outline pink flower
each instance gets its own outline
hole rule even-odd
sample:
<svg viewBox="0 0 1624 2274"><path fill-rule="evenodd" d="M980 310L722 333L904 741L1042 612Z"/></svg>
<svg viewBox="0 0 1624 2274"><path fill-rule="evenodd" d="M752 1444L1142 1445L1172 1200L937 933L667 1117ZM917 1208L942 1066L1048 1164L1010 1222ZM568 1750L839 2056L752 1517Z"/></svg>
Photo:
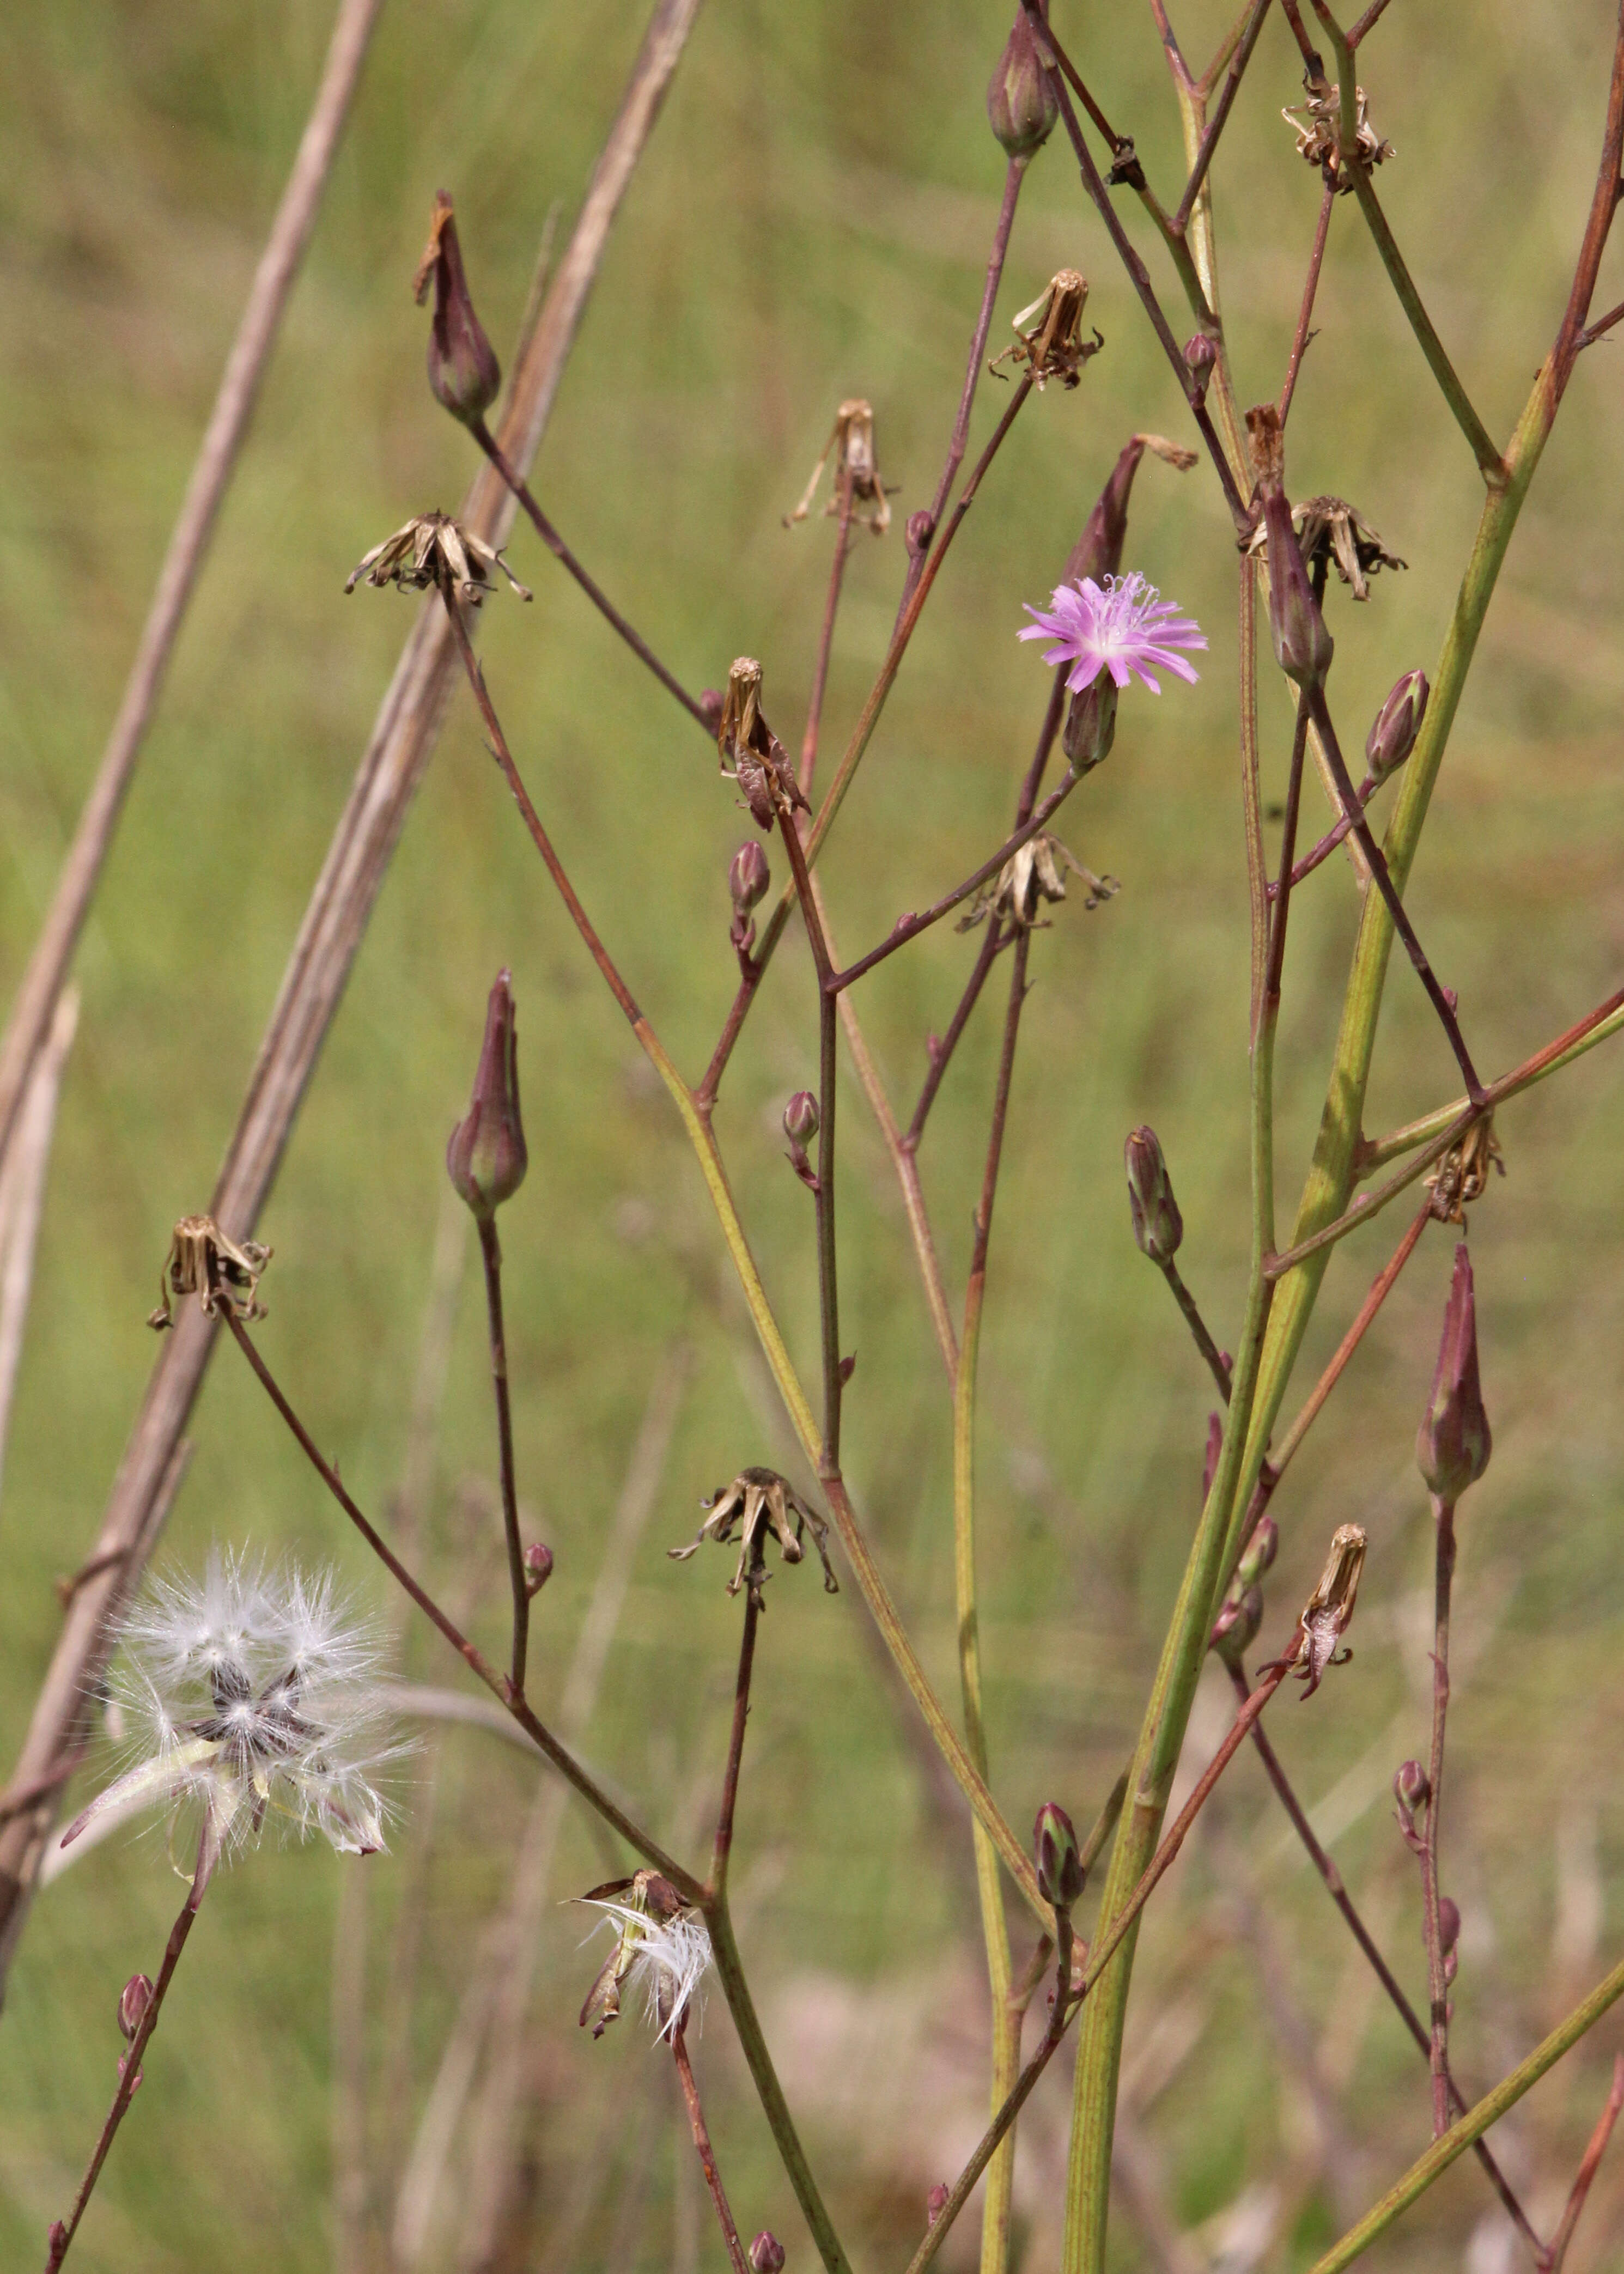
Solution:
<svg viewBox="0 0 1624 2274"><path fill-rule="evenodd" d="M1088 576L1054 590L1050 614L1026 606L1034 624L1018 632L1020 640L1050 637L1056 643L1043 653L1048 665L1071 664L1066 684L1072 693L1084 689L1108 670L1116 689L1125 688L1135 673L1154 694L1162 691L1151 668L1167 668L1191 683L1199 676L1177 650L1205 650L1208 644L1194 621L1179 616L1174 605L1160 601L1158 591L1137 571L1124 577L1109 576L1101 585Z"/></svg>

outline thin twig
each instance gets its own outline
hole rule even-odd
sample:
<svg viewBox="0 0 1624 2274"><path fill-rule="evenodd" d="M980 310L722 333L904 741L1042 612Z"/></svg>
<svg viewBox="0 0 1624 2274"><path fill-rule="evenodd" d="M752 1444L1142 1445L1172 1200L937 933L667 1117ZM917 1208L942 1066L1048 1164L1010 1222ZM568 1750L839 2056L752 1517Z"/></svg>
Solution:
<svg viewBox="0 0 1624 2274"><path fill-rule="evenodd" d="M1441 2137L1450 2125L1450 2111L1447 2083L1447 2034L1449 2006L1441 1929L1439 1877L1441 1786L1449 1690L1448 1657L1451 1591L1456 1553L1453 1502L1434 1496L1432 1504L1436 1532L1435 1582L1435 1631L1433 1649L1433 1705L1425 1837L1423 1856L1425 1929L1429 1973L1434 2139Z"/></svg>
<svg viewBox="0 0 1624 2274"><path fill-rule="evenodd" d="M48 1036L54 1012L102 871L185 613L242 447L292 288L315 222L382 0L340 0L317 92L228 358L103 756L0 1043L0 1163L9 1149L31 1069Z"/></svg>
<svg viewBox="0 0 1624 2274"><path fill-rule="evenodd" d="M811 890L810 877L794 815L785 802L778 809L780 837L788 853L814 960L819 991L820 1081L817 1171L815 1201L819 1277L823 1412L820 1471L838 1469L843 1374L839 1342L838 1258L836 1231L835 1137L838 1080L835 973Z"/></svg>
<svg viewBox="0 0 1624 2274"><path fill-rule="evenodd" d="M671 2043L696 2151L721 2228L733 2274L748 2274L746 2258L716 2163L688 2052L685 2018L672 2033Z"/></svg>
<svg viewBox="0 0 1624 2274"><path fill-rule="evenodd" d="M808 798L816 764L836 621L851 544L851 529L853 508L853 480L850 467L841 464L837 488L837 530L825 605L801 744L798 781L802 796Z"/></svg>
<svg viewBox="0 0 1624 2274"><path fill-rule="evenodd" d="M1205 130L1184 192L1171 222L1173 231L1182 238L1209 169L1217 144L1225 125L1267 14L1269 0L1252 0L1252 12L1235 50L1219 103Z"/></svg>
<svg viewBox="0 0 1624 2274"><path fill-rule="evenodd" d="M1433 1209L1430 1194L1387 1262L1378 1276L1340 1344L1302 1406L1272 1461L1271 1492L1284 1473L1416 1246Z"/></svg>
<svg viewBox="0 0 1624 2274"><path fill-rule="evenodd" d="M471 422L470 432L531 522L541 538L628 647L697 722L709 739L713 737L713 729L699 704L666 667L589 574L535 499L526 481L511 464L481 418Z"/></svg>
<svg viewBox="0 0 1624 2274"><path fill-rule="evenodd" d="M479 1218L478 1227L487 1299L487 1318L492 1370L498 1427L500 1489L512 1601L511 1685L516 1695L524 1692L530 1600L520 1531L502 1299L500 1249L493 1215Z"/></svg>
<svg viewBox="0 0 1624 2274"><path fill-rule="evenodd" d="M1337 194L1334 183L1325 185L1295 334L1279 403L1280 425L1283 430L1289 412L1304 355L1313 335L1309 328L1327 242L1329 222Z"/></svg>
<svg viewBox="0 0 1624 2274"><path fill-rule="evenodd" d="M1208 1367L1222 1398L1227 1404L1231 1396L1231 1368L1225 1361L1172 1257L1160 1261L1160 1269L1185 1320L1201 1357Z"/></svg>
<svg viewBox="0 0 1624 2274"><path fill-rule="evenodd" d="M997 955L1011 944L1013 935L996 915L989 918L978 956L945 1034L939 1039L932 1035L927 1041L929 1066L903 1141L909 1153L916 1152L923 1136L925 1125L954 1053Z"/></svg>
<svg viewBox="0 0 1624 2274"><path fill-rule="evenodd" d="M161 1969L124 2060L119 2084L67 2221L52 2223L45 2274L56 2274L69 2251L117 2131L140 2079L142 2059L157 2025L159 2016L219 1854L213 1823L208 1821L201 1834L192 1886L170 1931Z"/></svg>
<svg viewBox="0 0 1624 2274"><path fill-rule="evenodd" d="M1560 2225L1549 2249L1540 2259L1540 2274L1559 2274L1590 2190L1624 2103L1624 2054L1616 2055L1608 2097L1581 2163Z"/></svg>
<svg viewBox="0 0 1624 2274"><path fill-rule="evenodd" d="M729 1746L715 1834L707 1901L725 1894L732 1848L738 1790L748 1718L757 1624L762 1605L757 1587L747 1585Z"/></svg>
<svg viewBox="0 0 1624 2274"><path fill-rule="evenodd" d="M77 1027L80 1000L78 987L69 983L60 994L42 1046L34 1059L11 1144L0 1148L0 1472L2 1476L12 1404L22 1355L33 1283L34 1268L62 1079Z"/></svg>

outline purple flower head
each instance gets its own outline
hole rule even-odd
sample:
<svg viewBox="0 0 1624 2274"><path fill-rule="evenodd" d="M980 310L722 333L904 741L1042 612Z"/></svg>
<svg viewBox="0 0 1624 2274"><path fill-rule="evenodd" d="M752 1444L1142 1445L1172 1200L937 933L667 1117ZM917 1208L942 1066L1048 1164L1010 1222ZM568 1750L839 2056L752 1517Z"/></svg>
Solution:
<svg viewBox="0 0 1624 2274"><path fill-rule="evenodd" d="M1194 621L1178 615L1175 605L1162 602L1140 573L1134 572L1124 577L1108 576L1102 584L1087 576L1054 590L1050 614L1026 606L1035 622L1016 635L1023 640L1049 637L1056 643L1042 655L1046 665L1071 664L1066 684L1072 693L1086 689L1107 670L1118 690L1126 687L1134 673L1154 694L1162 691L1152 667L1168 669L1192 683L1199 676L1177 650L1206 650L1207 642Z"/></svg>

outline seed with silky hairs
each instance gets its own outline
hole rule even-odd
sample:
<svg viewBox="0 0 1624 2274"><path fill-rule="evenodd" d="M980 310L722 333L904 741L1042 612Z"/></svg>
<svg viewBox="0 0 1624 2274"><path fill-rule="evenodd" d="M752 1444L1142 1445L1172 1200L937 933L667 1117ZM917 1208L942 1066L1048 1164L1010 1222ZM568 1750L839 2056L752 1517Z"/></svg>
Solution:
<svg viewBox="0 0 1624 2274"><path fill-rule="evenodd" d="M144 1974L139 1973L130 1978L121 1993L117 2014L118 2027L126 2042L132 2043L139 2029L154 1993L154 1984Z"/></svg>
<svg viewBox="0 0 1624 2274"><path fill-rule="evenodd" d="M1057 1910L1069 1911L1082 1894L1086 1877L1074 1826L1066 1811L1051 1802L1040 1808L1034 1822L1034 1842L1039 1892Z"/></svg>
<svg viewBox="0 0 1624 2274"><path fill-rule="evenodd" d="M1368 770L1374 779L1382 781L1407 759L1412 750L1425 717L1431 689L1425 673L1417 667L1403 675L1392 689L1370 730L1365 750Z"/></svg>
<svg viewBox="0 0 1624 2274"><path fill-rule="evenodd" d="M1124 1146L1134 1238L1144 1254L1160 1266L1170 1262L1183 1239L1183 1224L1156 1133L1147 1125L1130 1133Z"/></svg>
<svg viewBox="0 0 1624 2274"><path fill-rule="evenodd" d="M749 2252L749 2263L755 2274L780 2274L786 2263L786 2253L783 2246L770 2230L763 2230L754 2239Z"/></svg>
<svg viewBox="0 0 1624 2274"><path fill-rule="evenodd" d="M988 117L993 134L1010 158L1025 162L1040 149L1052 131L1058 114L1058 100L1041 58L1031 20L1024 7L1019 7L1009 38L989 86L987 95Z"/></svg>
<svg viewBox="0 0 1624 2274"><path fill-rule="evenodd" d="M1475 1321L1475 1296L1468 1247L1463 1242L1458 1245L1429 1405L1417 1436L1417 1462L1425 1480L1437 1501L1452 1505L1485 1471L1492 1450L1492 1433L1482 1399Z"/></svg>

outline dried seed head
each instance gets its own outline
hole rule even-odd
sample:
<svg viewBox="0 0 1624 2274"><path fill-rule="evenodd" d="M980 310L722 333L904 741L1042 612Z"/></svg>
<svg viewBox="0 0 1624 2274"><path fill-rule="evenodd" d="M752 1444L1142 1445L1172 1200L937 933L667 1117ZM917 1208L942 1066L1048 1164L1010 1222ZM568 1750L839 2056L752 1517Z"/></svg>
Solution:
<svg viewBox="0 0 1624 2274"><path fill-rule="evenodd" d="M1392 688L1370 730L1365 749L1368 770L1374 779L1383 781L1411 754L1424 719L1430 693L1428 681L1423 670L1414 669L1405 674Z"/></svg>
<svg viewBox="0 0 1624 2274"><path fill-rule="evenodd" d="M1082 321L1089 289L1086 280L1074 268L1057 271L1041 294L1011 320L1018 342L989 361L989 373L1000 375L998 366L1005 362L1025 364L1040 390L1049 378L1058 378L1064 388L1076 388L1083 363L1103 347L1103 337L1094 329L1091 340L1083 336Z"/></svg>
<svg viewBox="0 0 1624 2274"><path fill-rule="evenodd" d="M461 422L471 425L478 424L497 396L500 383L500 365L473 308L466 282L450 196L442 190L437 193L430 236L415 279L414 297L422 305L432 281L436 298L427 353L428 376L435 398Z"/></svg>
<svg viewBox="0 0 1624 2274"><path fill-rule="evenodd" d="M1491 1168L1505 1175L1504 1162L1490 1114L1472 1125L1462 1138L1442 1156L1436 1169L1423 1180L1432 1195L1432 1218L1466 1227L1465 1209L1482 1196L1487 1186Z"/></svg>
<svg viewBox="0 0 1624 2274"><path fill-rule="evenodd" d="M1361 1525L1342 1525L1335 1533L1324 1571L1300 1617L1293 1639L1283 1657L1264 1671L1283 1670L1302 1679L1304 1699L1314 1692L1328 1666L1345 1664L1352 1654L1350 1650L1339 1648L1354 1611L1368 1538Z"/></svg>
<svg viewBox="0 0 1624 2274"><path fill-rule="evenodd" d="M762 2230L752 2241L748 2255L749 2263L754 2274L781 2274L786 2263L786 2250L770 2230Z"/></svg>
<svg viewBox="0 0 1624 2274"><path fill-rule="evenodd" d="M379 590L392 584L402 591L420 591L432 586L471 608L479 606L486 594L497 589L492 569L499 568L520 599L529 602L533 594L515 578L501 553L447 515L437 511L414 517L364 556L346 582L345 591L349 595L361 580Z"/></svg>
<svg viewBox="0 0 1624 2274"><path fill-rule="evenodd" d="M769 832L777 815L788 813L797 807L809 810L786 753L766 722L761 705L762 666L754 658L740 657L733 663L717 732L719 768L724 778L736 779L757 825Z"/></svg>
<svg viewBox="0 0 1624 2274"><path fill-rule="evenodd" d="M1065 872L1081 877L1086 888L1086 908L1091 910L1121 889L1115 877L1099 877L1079 863L1059 840L1041 832L1015 851L993 878L979 888L956 929L962 933L981 922L989 914L1023 930L1041 927L1037 912L1041 905L1057 903L1066 899Z"/></svg>
<svg viewBox="0 0 1624 2274"><path fill-rule="evenodd" d="M711 1946L703 1914L687 1904L675 1886L658 1872L643 1869L630 1878L600 1885L578 1900L599 1910L617 1932L616 1944L589 1991L579 2016L580 2027L590 2024L596 2040L620 2014L622 1985L644 1991L647 2017L659 2039L672 2039L682 2027L712 1960Z"/></svg>
<svg viewBox="0 0 1624 2274"><path fill-rule="evenodd" d="M1233 1585L1212 1629L1208 1645L1226 1664L1239 1669L1260 1627L1265 1606L1261 1588L1253 1584L1242 1589Z"/></svg>
<svg viewBox="0 0 1624 2274"><path fill-rule="evenodd" d="M1184 1226L1159 1141L1150 1126L1145 1125L1131 1133L1124 1146L1133 1234L1141 1252L1159 1266L1170 1262L1182 1241Z"/></svg>
<svg viewBox="0 0 1624 2274"><path fill-rule="evenodd" d="M836 461L834 493L825 509L825 518L837 514L842 485L849 480L852 499L872 508L868 516L857 515L876 537L885 533L891 519L886 487L878 472L875 447L873 410L868 400L853 398L839 404L833 428L797 506L784 518L786 528L806 518L831 455Z"/></svg>
<svg viewBox="0 0 1624 2274"><path fill-rule="evenodd" d="M1327 182L1345 195L1354 187L1351 174L1344 166L1341 149L1340 87L1317 73L1312 79L1306 74L1304 117L1290 108L1282 109L1282 116L1293 129L1297 153L1305 162L1320 168ZM1367 171L1395 154L1393 146L1379 136L1369 124L1365 91L1356 86L1356 128L1352 162Z"/></svg>
<svg viewBox="0 0 1624 2274"><path fill-rule="evenodd" d="M1330 666L1335 647L1312 589L1283 487L1283 440L1276 405L1268 403L1248 410L1246 418L1262 511L1260 527L1268 565L1270 629L1277 664L1297 684L1305 689L1321 683Z"/></svg>
<svg viewBox="0 0 1624 2274"><path fill-rule="evenodd" d="M1274 1563L1277 1553L1279 1536L1278 1524L1266 1513L1259 1520L1237 1565L1236 1579L1243 1588L1259 1582Z"/></svg>
<svg viewBox="0 0 1624 2274"><path fill-rule="evenodd" d="M1462 1494L1485 1473L1492 1449L1492 1433L1482 1399L1475 1320L1475 1294L1468 1247L1463 1241L1457 1247L1430 1401L1417 1438L1417 1463L1431 1492L1439 1502L1452 1506Z"/></svg>
<svg viewBox="0 0 1624 2274"><path fill-rule="evenodd" d="M267 1315L257 1299L258 1282L273 1254L272 1248L249 1239L237 1243L226 1237L210 1216L189 1216L177 1222L161 1280L161 1304L149 1316L147 1324L158 1331L172 1325L175 1299L194 1293L205 1315L213 1316L222 1307L241 1320L251 1321Z"/></svg>
<svg viewBox="0 0 1624 2274"><path fill-rule="evenodd" d="M987 94L988 118L995 137L1010 159L1027 161L1046 142L1058 115L1058 98L1047 70L1034 23L1024 6L1019 6L1010 36L989 83Z"/></svg>
<svg viewBox="0 0 1624 2274"><path fill-rule="evenodd" d="M1054 1803L1044 1803L1038 1811L1033 1833L1037 1879L1040 1894L1057 1911L1070 1911L1083 1892L1086 1876L1074 1826L1067 1812Z"/></svg>
<svg viewBox="0 0 1624 2274"><path fill-rule="evenodd" d="M768 1537L776 1539L786 1564L802 1561L804 1534L808 1528L823 1568L825 1592L839 1592L827 1554L827 1522L797 1495L779 1472L763 1466L750 1466L700 1505L710 1511L697 1535L688 1546L667 1551L672 1560L688 1560L707 1539L724 1545L731 1542L736 1525L741 1540L738 1567L726 1592L733 1595L748 1585L759 1608L762 1601L761 1590L768 1577L763 1555Z"/></svg>
<svg viewBox="0 0 1624 2274"><path fill-rule="evenodd" d="M521 1117L516 1059L516 1018L509 970L501 970L490 991L484 1039L468 1115L454 1127L447 1148L447 1166L453 1186L477 1219L485 1221L522 1186L528 1167L528 1154Z"/></svg>
<svg viewBox="0 0 1624 2274"><path fill-rule="evenodd" d="M525 1548L523 1555L524 1580L526 1594L532 1598L539 1593L553 1575L554 1565L553 1552L545 1543L534 1542Z"/></svg>
<svg viewBox="0 0 1624 2274"><path fill-rule="evenodd" d="M138 1973L128 1979L121 1994L117 2012L118 2027L126 2042L132 2043L139 2029L154 1993L153 1982L142 1973Z"/></svg>

